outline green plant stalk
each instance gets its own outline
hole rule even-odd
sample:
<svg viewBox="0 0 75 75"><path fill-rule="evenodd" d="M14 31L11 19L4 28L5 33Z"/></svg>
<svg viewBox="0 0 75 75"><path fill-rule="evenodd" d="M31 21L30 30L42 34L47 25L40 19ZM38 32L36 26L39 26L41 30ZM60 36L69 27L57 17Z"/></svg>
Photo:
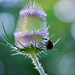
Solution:
<svg viewBox="0 0 75 75"><path fill-rule="evenodd" d="M41 64L38 59L37 55L34 53L32 54L34 55L30 55L30 59L31 58L33 62L32 62L35 66L35 67L38 71L40 74L41 75L47 75L44 70L42 66L41 65Z"/></svg>

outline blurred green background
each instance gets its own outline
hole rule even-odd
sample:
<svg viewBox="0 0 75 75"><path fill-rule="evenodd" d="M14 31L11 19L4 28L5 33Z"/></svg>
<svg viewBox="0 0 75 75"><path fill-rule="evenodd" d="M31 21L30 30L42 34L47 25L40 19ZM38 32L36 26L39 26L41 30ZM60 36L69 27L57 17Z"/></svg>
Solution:
<svg viewBox="0 0 75 75"><path fill-rule="evenodd" d="M42 53L40 54L41 58L39 56L39 61L40 61L44 68L46 73L48 73L48 75L75 75L75 0L36 0L41 6L47 14L47 22L49 26L50 24L50 30L49 28L50 37L53 33L54 35L51 39L54 43L60 36L61 38L61 40L55 45L53 50L47 52L48 55L46 55ZM34 70L34 65L32 63L31 59L25 57L21 55L11 56L14 52L11 51L11 49L2 45L0 45L0 75L39 75L39 74L35 68ZM2 36L6 38L3 32L1 24L3 20L3 22L4 24L7 32L11 39L14 41L14 34L13 36L16 26L19 15L19 12L28 1L29 3L29 0L0 0L0 33ZM5 42L0 36L0 42L6 43ZM58 49L59 50L54 50L54 49Z"/></svg>

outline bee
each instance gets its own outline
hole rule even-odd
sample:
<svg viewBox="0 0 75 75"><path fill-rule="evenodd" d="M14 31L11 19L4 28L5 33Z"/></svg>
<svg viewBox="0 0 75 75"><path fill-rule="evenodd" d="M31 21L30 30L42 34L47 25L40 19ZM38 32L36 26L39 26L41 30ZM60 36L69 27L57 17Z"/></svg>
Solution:
<svg viewBox="0 0 75 75"><path fill-rule="evenodd" d="M54 43L50 40L48 40L46 46L47 49L50 50L54 47L53 44Z"/></svg>
<svg viewBox="0 0 75 75"><path fill-rule="evenodd" d="M46 45L46 49L49 50L53 49L54 45L62 38L60 38L54 43L50 40L47 41L45 47ZM47 40L46 38L45 40Z"/></svg>

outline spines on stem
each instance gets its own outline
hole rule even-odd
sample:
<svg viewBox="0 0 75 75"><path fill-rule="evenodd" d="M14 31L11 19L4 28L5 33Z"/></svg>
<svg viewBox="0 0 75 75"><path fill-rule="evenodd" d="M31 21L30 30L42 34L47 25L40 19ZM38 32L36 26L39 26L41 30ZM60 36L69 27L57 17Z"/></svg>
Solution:
<svg viewBox="0 0 75 75"><path fill-rule="evenodd" d="M41 75L47 75L44 70L43 67L42 67L40 62L39 61L37 56L35 55L29 55L29 56L32 60L34 62L31 62L35 65L35 69L37 69L40 74Z"/></svg>

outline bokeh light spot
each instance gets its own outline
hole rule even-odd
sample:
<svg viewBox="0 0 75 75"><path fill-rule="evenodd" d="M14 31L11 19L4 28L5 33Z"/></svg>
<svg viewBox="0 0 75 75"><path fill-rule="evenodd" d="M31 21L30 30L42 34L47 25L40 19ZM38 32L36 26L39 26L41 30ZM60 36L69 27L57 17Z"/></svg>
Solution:
<svg viewBox="0 0 75 75"><path fill-rule="evenodd" d="M58 68L60 75L62 74L63 75L71 75L75 74L75 62L74 57L75 59L75 53L72 52L72 53L67 54L63 56L58 66Z"/></svg>
<svg viewBox="0 0 75 75"><path fill-rule="evenodd" d="M0 5L3 7L8 7L9 8L13 6L19 4L17 3L24 1L22 0L0 0Z"/></svg>
<svg viewBox="0 0 75 75"><path fill-rule="evenodd" d="M6 30L9 35L14 31L15 26L15 22L14 18L11 14L7 13L1 13L0 16L0 34L4 36L5 35L2 27L2 21L4 25L4 26Z"/></svg>
<svg viewBox="0 0 75 75"><path fill-rule="evenodd" d="M65 0L61 0L55 4L54 7L54 12L58 19L62 20L61 21L69 23L74 21L75 19L75 6L71 1Z"/></svg>

